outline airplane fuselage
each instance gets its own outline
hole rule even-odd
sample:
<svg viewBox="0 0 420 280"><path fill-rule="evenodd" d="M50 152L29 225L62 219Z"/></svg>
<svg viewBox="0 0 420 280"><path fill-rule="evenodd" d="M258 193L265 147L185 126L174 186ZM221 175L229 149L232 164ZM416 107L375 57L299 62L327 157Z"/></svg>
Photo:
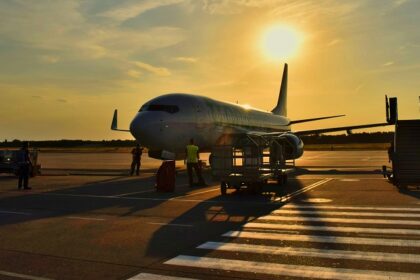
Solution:
<svg viewBox="0 0 420 280"><path fill-rule="evenodd" d="M176 154L176 158L182 157L189 139L193 138L195 142L200 148L201 151L210 151L211 147L219 143L224 135L239 133L244 133L253 131L266 132L285 132L290 131L290 120L286 117L236 104L219 101L206 97L188 94L174 93L157 97L145 103L130 124L130 131L136 140L151 151L165 151Z"/></svg>

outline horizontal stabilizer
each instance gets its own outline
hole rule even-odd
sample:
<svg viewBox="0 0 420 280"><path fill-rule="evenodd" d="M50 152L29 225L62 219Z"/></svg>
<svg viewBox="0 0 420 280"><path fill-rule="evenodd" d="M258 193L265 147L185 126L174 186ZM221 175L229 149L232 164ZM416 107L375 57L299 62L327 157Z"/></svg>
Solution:
<svg viewBox="0 0 420 280"><path fill-rule="evenodd" d="M298 131L297 131L293 133L300 136L305 135L309 135L325 133L341 131L348 131L348 132L355 129L361 129L375 127L386 126L391 124L385 123L378 123L374 124L369 124L353 126L340 127L321 129Z"/></svg>
<svg viewBox="0 0 420 280"><path fill-rule="evenodd" d="M113 117L111 126L111 130L117 131L121 131L128 132L131 130L128 130L118 129L118 111L119 110L115 109Z"/></svg>
<svg viewBox="0 0 420 280"><path fill-rule="evenodd" d="M289 125L299 123L309 122L314 121L326 119L341 117L346 116L344 115L336 115L334 116L330 116L314 118L309 119L295 120L290 122Z"/></svg>

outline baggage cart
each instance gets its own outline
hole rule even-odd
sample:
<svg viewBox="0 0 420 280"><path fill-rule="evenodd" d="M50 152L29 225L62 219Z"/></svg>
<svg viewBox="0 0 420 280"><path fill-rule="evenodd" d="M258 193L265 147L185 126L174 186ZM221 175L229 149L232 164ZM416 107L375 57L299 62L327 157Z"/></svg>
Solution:
<svg viewBox="0 0 420 280"><path fill-rule="evenodd" d="M285 144L281 138L274 136L263 136L243 134L234 136L230 144L226 145L221 144L213 147L210 158L210 163L213 177L220 181L220 186L221 194L224 196L229 188L234 188L238 190L243 187L250 189L256 193L260 193L263 187L270 180L276 180L278 185L286 184L287 178L287 172L294 166L294 162L290 163L286 162L284 158L284 150Z"/></svg>

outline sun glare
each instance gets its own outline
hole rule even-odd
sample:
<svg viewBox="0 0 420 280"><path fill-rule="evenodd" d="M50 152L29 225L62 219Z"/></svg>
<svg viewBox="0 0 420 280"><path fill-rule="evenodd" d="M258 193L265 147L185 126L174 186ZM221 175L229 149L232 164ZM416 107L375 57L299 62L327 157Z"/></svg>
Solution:
<svg viewBox="0 0 420 280"><path fill-rule="evenodd" d="M262 46L265 55L271 59L275 59L278 60L283 59L287 59L293 57L296 53L302 40L301 35L297 31L290 27L286 26L279 26L274 26L267 29L263 35Z"/></svg>

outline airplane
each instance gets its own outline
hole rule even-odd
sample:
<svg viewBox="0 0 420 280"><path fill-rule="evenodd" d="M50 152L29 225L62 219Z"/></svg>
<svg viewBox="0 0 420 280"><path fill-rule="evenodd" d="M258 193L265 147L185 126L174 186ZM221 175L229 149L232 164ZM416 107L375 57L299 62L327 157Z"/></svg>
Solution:
<svg viewBox="0 0 420 280"><path fill-rule="evenodd" d="M345 131L349 133L354 129L370 128L389 125L389 123L381 123L298 131L291 131L291 125L301 123L345 116L338 115L296 120L290 120L287 116L287 95L288 63L284 67L277 105L269 112L237 104L215 100L208 97L183 93L173 93L162 95L150 100L144 104L131 122L129 130L118 129L117 125L118 111L115 110L111 126L111 130L130 132L139 143L148 149L149 158L179 160L185 158L185 147L191 137L199 147L201 152L210 152L212 147L218 144L225 136L234 134L265 135L281 136L289 146L287 150L286 159L297 159L303 155L304 144L299 136L305 135L318 134L339 131Z"/></svg>

